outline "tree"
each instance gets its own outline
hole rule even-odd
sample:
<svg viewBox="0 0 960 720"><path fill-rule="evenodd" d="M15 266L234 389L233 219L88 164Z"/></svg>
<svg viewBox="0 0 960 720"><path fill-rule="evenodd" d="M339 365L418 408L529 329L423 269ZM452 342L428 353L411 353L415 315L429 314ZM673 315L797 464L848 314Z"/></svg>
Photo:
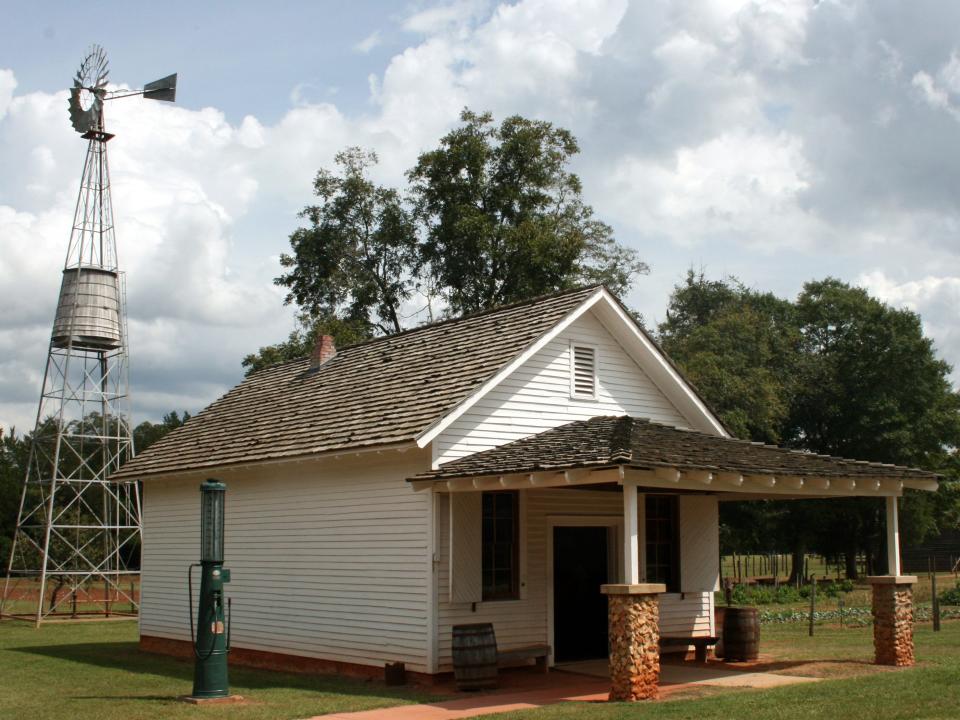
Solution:
<svg viewBox="0 0 960 720"><path fill-rule="evenodd" d="M960 445L960 398L949 382L950 365L937 358L931 339L924 337L920 316L910 311L892 308L870 296L866 291L829 278L806 284L796 304L802 337L803 361L799 370L799 390L792 405L788 434L789 444L819 453L920 467L936 471L949 471L951 461L950 449ZM823 505L818 539L820 551L844 552L848 563L848 575L857 575L853 559L858 549L866 553L869 565L876 565L885 555L883 511L878 502L861 499ZM905 527L912 529L920 542L925 534L939 530L950 513L950 499L957 497L946 487L939 499L908 492L902 506Z"/></svg>
<svg viewBox="0 0 960 720"><path fill-rule="evenodd" d="M175 410L164 415L160 423L153 423L149 421L143 421L133 429L134 447L137 453L142 452L173 430L185 424L191 417L189 413L185 411L180 415Z"/></svg>
<svg viewBox="0 0 960 720"><path fill-rule="evenodd" d="M28 440L22 436L18 437L13 429L6 433L0 427L0 559L4 564L9 557L11 545L16 526L23 483L25 478L29 448Z"/></svg>
<svg viewBox="0 0 960 720"><path fill-rule="evenodd" d="M649 270L633 251L616 243L611 227L594 217L592 208L583 202L581 181L567 166L580 149L572 133L547 122L511 116L495 127L491 113L478 114L466 109L461 114L462 125L443 137L437 149L423 153L408 174L418 219L424 227L418 267L449 304L452 315L473 312L589 282L604 282L616 293L625 292L636 274Z"/></svg>
<svg viewBox="0 0 960 720"><path fill-rule="evenodd" d="M321 318L340 320L367 333L392 333L402 330L401 304L410 297L415 285L411 272L415 257L416 235L412 219L396 190L377 185L368 178L369 171L378 161L376 153L353 147L335 155L339 174L321 168L314 181L314 192L320 204L305 207L299 216L309 221L309 226L298 228L290 237L292 255L282 254L279 263L289 271L275 279L276 283L289 289L285 302L298 304L307 322Z"/></svg>
<svg viewBox="0 0 960 720"><path fill-rule="evenodd" d="M659 326L660 340L736 435L825 454L916 466L957 477L956 447L960 446L960 400L949 384L950 367L937 357L916 313L890 308L864 291L832 279L807 283L795 303L746 289L733 278L714 282L692 272L672 293L666 321ZM749 511L725 502L721 515L726 541L755 548L759 511L778 550L793 552L795 573L801 569L805 551L846 558L848 577L855 578L857 553L866 553L870 567L881 561L885 542L883 506L874 499L768 502ZM957 525L960 510L958 485L947 481L936 495L908 492L902 504L903 529L920 542L926 534Z"/></svg>
<svg viewBox="0 0 960 720"><path fill-rule="evenodd" d="M248 376L251 373L278 363L285 362L308 356L315 344L317 337L324 334L333 336L337 346L344 346L360 342L369 338L369 332L366 324L356 322L350 319L342 319L335 316L326 315L301 325L290 333L287 340L278 344L262 347L255 353L247 355L242 362Z"/></svg>
<svg viewBox="0 0 960 720"><path fill-rule="evenodd" d="M284 342L262 348L242 359L248 372L307 355L317 334L332 334L338 346L403 329L402 305L416 293L426 297L432 320L432 299L442 298L447 315L456 316L582 284L602 282L621 295L637 275L648 270L635 251L617 243L609 226L594 217L592 208L583 202L580 179L567 168L579 148L572 134L547 122L512 116L495 127L490 113L478 114L465 109L461 115L462 125L444 136L435 150L423 153L407 175L409 185L405 192L376 185L367 176L377 161L375 153L351 147L336 156L337 172L319 170L313 188L320 201L299 213L310 222L290 235L292 253L280 256L284 272L275 282L289 289L284 302L299 306L298 326Z"/></svg>
<svg viewBox="0 0 960 720"><path fill-rule="evenodd" d="M675 288L670 298L665 321L659 325L658 336L663 347L683 369L687 378L701 391L733 434L744 439L776 443L781 439L795 389L794 372L798 362L800 336L791 302L747 289L734 277L714 282L690 269L684 282Z"/></svg>

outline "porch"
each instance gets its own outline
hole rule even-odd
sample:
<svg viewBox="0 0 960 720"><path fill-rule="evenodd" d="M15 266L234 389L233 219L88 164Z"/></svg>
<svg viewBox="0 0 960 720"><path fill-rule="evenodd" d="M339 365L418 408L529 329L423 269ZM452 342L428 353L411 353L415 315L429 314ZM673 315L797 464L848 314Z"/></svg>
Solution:
<svg viewBox="0 0 960 720"><path fill-rule="evenodd" d="M911 579L900 576L897 500L905 488L936 490L937 475L919 470L815 455L679 429L629 417L601 417L565 425L513 443L462 458L409 480L450 507L446 519L447 563L441 563L440 589L446 586L449 603L468 602L471 616L488 603L480 588L499 582L497 563L490 567L480 558L484 533L483 496L513 491L519 505L549 493L566 495L572 512L545 517L538 541L545 545L544 589L545 632L554 654L551 664L567 659L558 632L568 625L558 617L557 573L565 569L555 556L563 541L556 529L566 527L594 528L568 543L578 560L571 563L579 576L568 586L581 594L580 603L606 608L604 642L610 648L610 699L642 699L656 696L661 681L659 640L662 635L678 635L670 625L676 605L695 599L702 604L685 632L715 635L712 594L719 586L717 503L726 500L829 498L861 496L884 498L887 516L888 575L875 579L874 600L877 663L900 665L912 663L912 616L909 611ZM663 557L650 524L649 504L660 504L665 497L678 507L677 548ZM508 603L491 611L504 626L524 621ZM515 563L521 579L531 537L526 530L520 537ZM602 555L585 575L582 561L596 545L605 545ZM441 602L438 638L441 659L447 627ZM600 655L600 621L595 621L593 654ZM590 512L594 502L604 506L602 512ZM518 587L515 601L526 600Z"/></svg>

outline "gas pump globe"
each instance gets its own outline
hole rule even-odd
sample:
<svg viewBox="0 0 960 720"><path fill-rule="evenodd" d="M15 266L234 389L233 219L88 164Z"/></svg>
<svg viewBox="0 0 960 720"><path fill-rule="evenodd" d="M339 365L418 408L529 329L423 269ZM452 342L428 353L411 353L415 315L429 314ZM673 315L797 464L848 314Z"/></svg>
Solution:
<svg viewBox="0 0 960 720"><path fill-rule="evenodd" d="M223 563L225 486L222 482L210 479L201 484L201 563Z"/></svg>
<svg viewBox="0 0 960 720"><path fill-rule="evenodd" d="M190 613L191 639L193 643L195 658L194 684L191 698L196 699L229 697L227 659L230 643L230 601L224 602L224 584L230 582L230 571L223 568L225 500L226 484L209 478L201 484L201 562L191 565L188 571L188 585L191 607L193 598L192 585L193 568L200 566L201 578L195 633L192 606ZM226 617L224 611L225 603L227 608Z"/></svg>

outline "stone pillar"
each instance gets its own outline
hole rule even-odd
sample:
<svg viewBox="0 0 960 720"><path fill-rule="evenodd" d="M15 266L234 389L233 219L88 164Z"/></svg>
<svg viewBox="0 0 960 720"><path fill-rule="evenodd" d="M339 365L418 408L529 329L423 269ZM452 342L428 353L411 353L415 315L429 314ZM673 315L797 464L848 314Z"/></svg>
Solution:
<svg viewBox="0 0 960 720"><path fill-rule="evenodd" d="M608 596L608 614L610 653L609 661L611 681L610 701L632 701L656 698L658 690L660 668L658 595L667 591L664 584L608 584L601 586L601 592Z"/></svg>
<svg viewBox="0 0 960 720"><path fill-rule="evenodd" d="M872 608L874 631L875 663L880 665L909 666L914 665L914 651L913 632L914 620L912 594L912 587L917 581L917 576L875 576L866 578L872 586Z"/></svg>

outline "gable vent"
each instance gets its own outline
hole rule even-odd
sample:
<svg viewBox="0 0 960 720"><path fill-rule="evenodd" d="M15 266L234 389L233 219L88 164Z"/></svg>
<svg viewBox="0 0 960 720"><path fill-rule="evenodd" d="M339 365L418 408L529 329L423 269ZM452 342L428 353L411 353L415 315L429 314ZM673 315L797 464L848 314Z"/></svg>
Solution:
<svg viewBox="0 0 960 720"><path fill-rule="evenodd" d="M572 396L595 398L596 390L596 351L592 347L573 345L571 349L572 359L572 369L571 386Z"/></svg>

